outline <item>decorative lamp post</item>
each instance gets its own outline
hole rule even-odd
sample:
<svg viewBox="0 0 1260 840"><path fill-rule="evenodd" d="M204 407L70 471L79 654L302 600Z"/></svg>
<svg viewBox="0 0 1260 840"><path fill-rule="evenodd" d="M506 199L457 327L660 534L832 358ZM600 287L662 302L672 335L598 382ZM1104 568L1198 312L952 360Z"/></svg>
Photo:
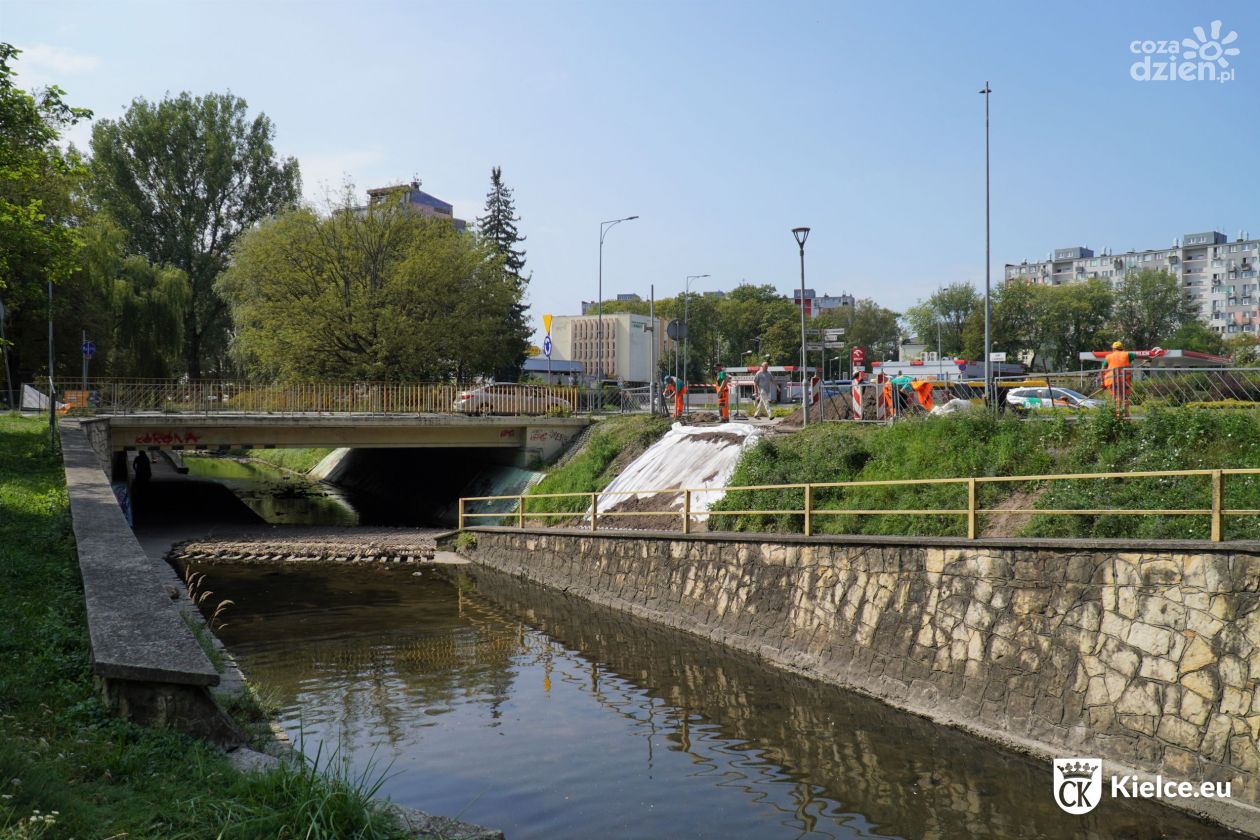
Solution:
<svg viewBox="0 0 1260 840"><path fill-rule="evenodd" d="M991 343L990 320L991 314L990 291L990 207L989 124L989 102L991 91L988 80L980 92L985 98L985 257L986 261L985 282L985 319L984 352L985 400L986 407L993 407L996 403L993 387L991 363Z"/></svg>
<svg viewBox="0 0 1260 840"><path fill-rule="evenodd" d="M801 316L801 372L802 394L802 428L806 427L808 423L808 392L807 355L805 300L805 280L804 247L810 231L810 227L798 227L791 230L799 246L800 258L801 292L799 304Z"/></svg>

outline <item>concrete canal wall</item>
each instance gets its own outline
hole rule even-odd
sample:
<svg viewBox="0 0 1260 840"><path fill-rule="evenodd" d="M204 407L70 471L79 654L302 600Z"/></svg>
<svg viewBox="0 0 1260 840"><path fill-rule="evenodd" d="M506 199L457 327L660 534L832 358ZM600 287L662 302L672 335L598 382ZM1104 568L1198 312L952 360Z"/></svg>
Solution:
<svg viewBox="0 0 1260 840"><path fill-rule="evenodd" d="M898 706L1041 756L1108 758L1110 772L1129 768L1182 781L1232 781L1232 802L1220 807L1198 799L1189 806L1256 833L1260 826L1260 749L1260 543L1164 544L1158 550L1119 542L855 538L714 534L591 534L575 531L477 528L476 562L744 650L775 664L864 692Z"/></svg>

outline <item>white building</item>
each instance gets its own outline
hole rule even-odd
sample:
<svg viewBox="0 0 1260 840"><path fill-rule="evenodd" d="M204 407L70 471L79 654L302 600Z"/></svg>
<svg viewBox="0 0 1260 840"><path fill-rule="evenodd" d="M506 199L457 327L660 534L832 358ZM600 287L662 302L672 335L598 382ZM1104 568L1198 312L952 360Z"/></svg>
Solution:
<svg viewBox="0 0 1260 840"><path fill-rule="evenodd" d="M551 323L552 359L578 362L589 375L596 375L602 370L603 378L624 383L646 383L655 379L652 367L652 341L657 341L657 360L661 359L675 344L665 336L666 320L658 318L655 333L650 328L651 320L648 316L625 313L605 313L602 318L603 334L603 365L596 359L600 348L599 335L599 318L593 315L573 316L555 316Z"/></svg>

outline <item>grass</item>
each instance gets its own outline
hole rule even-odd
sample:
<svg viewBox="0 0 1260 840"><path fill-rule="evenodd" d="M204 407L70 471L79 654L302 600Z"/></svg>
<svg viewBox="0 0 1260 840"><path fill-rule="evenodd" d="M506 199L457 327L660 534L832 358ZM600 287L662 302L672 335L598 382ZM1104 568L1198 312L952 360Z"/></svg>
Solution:
<svg viewBox="0 0 1260 840"><path fill-rule="evenodd" d="M663 436L672 423L666 418L643 414L612 417L600 422L580 451L561 466L552 470L529 491L530 495L557 493L590 493L600 491L609 484L623 466ZM527 513L544 512L584 512L589 505L589 500L579 497L554 499L534 499L527 503Z"/></svg>
<svg viewBox="0 0 1260 840"><path fill-rule="evenodd" d="M1094 412L1071 423L1064 416L1029 422L978 413L906 420L890 426L871 427L834 423L811 426L798 434L767 439L744 455L733 477L731 487L766 484L1098 472L1260 467L1260 414L1254 411L1178 409L1154 409L1141 421L1123 422L1106 412ZM979 486L979 507L999 507L1017 491L1033 494L1035 508L1206 508L1211 504L1207 478L991 483ZM1207 516L1084 516L1040 515L1016 526L1022 535L1133 538L1207 538L1209 525ZM965 486L920 486L816 491L815 506L825 510L966 508ZM887 534L935 536L965 536L965 517L937 515L823 515L813 519L816 533ZM716 515L709 526L714 530L801 532L804 518L798 514ZM731 491L713 510L802 508L803 490ZM1260 509L1260 478L1233 477L1226 484L1226 507ZM1225 538L1253 538L1260 530L1260 517L1227 517Z"/></svg>
<svg viewBox="0 0 1260 840"><path fill-rule="evenodd" d="M304 474L310 471L332 452L334 448L276 448L270 449L256 448L231 450L230 454L241 457L247 457L283 469Z"/></svg>
<svg viewBox="0 0 1260 840"><path fill-rule="evenodd" d="M203 838L401 838L407 835L370 800L380 780L309 762L261 774L241 774L214 747L183 735L133 726L110 715L94 690L83 601L60 460L47 450L46 427L38 420L0 414L0 598L6 606L0 613L0 798L0 838L54 837ZM37 810L41 816L57 812L53 823L29 821Z"/></svg>

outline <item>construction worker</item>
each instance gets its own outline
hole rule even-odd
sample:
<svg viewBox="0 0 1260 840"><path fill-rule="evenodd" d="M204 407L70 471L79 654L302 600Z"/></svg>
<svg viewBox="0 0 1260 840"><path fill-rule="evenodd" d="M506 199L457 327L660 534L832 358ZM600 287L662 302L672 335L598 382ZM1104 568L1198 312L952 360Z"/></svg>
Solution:
<svg viewBox="0 0 1260 840"><path fill-rule="evenodd" d="M772 414L770 406L775 387L773 374L769 370L769 361L763 361L753 380L756 401L754 410L751 418L758 418L764 410L766 418L771 418Z"/></svg>
<svg viewBox="0 0 1260 840"><path fill-rule="evenodd" d="M664 383L664 387L663 396L667 399L672 396L674 400L674 410L673 415L675 420L680 420L685 409L684 400L687 390L678 378L673 376L666 376Z"/></svg>
<svg viewBox="0 0 1260 840"><path fill-rule="evenodd" d="M1132 377L1132 363L1141 356L1138 352L1125 351L1122 340L1113 342L1111 352L1104 356L1105 365L1102 375L1102 384L1104 389L1108 390L1112 398L1115 417L1129 418L1129 400ZM1157 347L1145 355L1152 357L1162 356L1165 351Z"/></svg>
<svg viewBox="0 0 1260 840"><path fill-rule="evenodd" d="M718 372L715 386L717 395L717 399L720 422L726 423L730 422L730 394L731 386L725 370Z"/></svg>

